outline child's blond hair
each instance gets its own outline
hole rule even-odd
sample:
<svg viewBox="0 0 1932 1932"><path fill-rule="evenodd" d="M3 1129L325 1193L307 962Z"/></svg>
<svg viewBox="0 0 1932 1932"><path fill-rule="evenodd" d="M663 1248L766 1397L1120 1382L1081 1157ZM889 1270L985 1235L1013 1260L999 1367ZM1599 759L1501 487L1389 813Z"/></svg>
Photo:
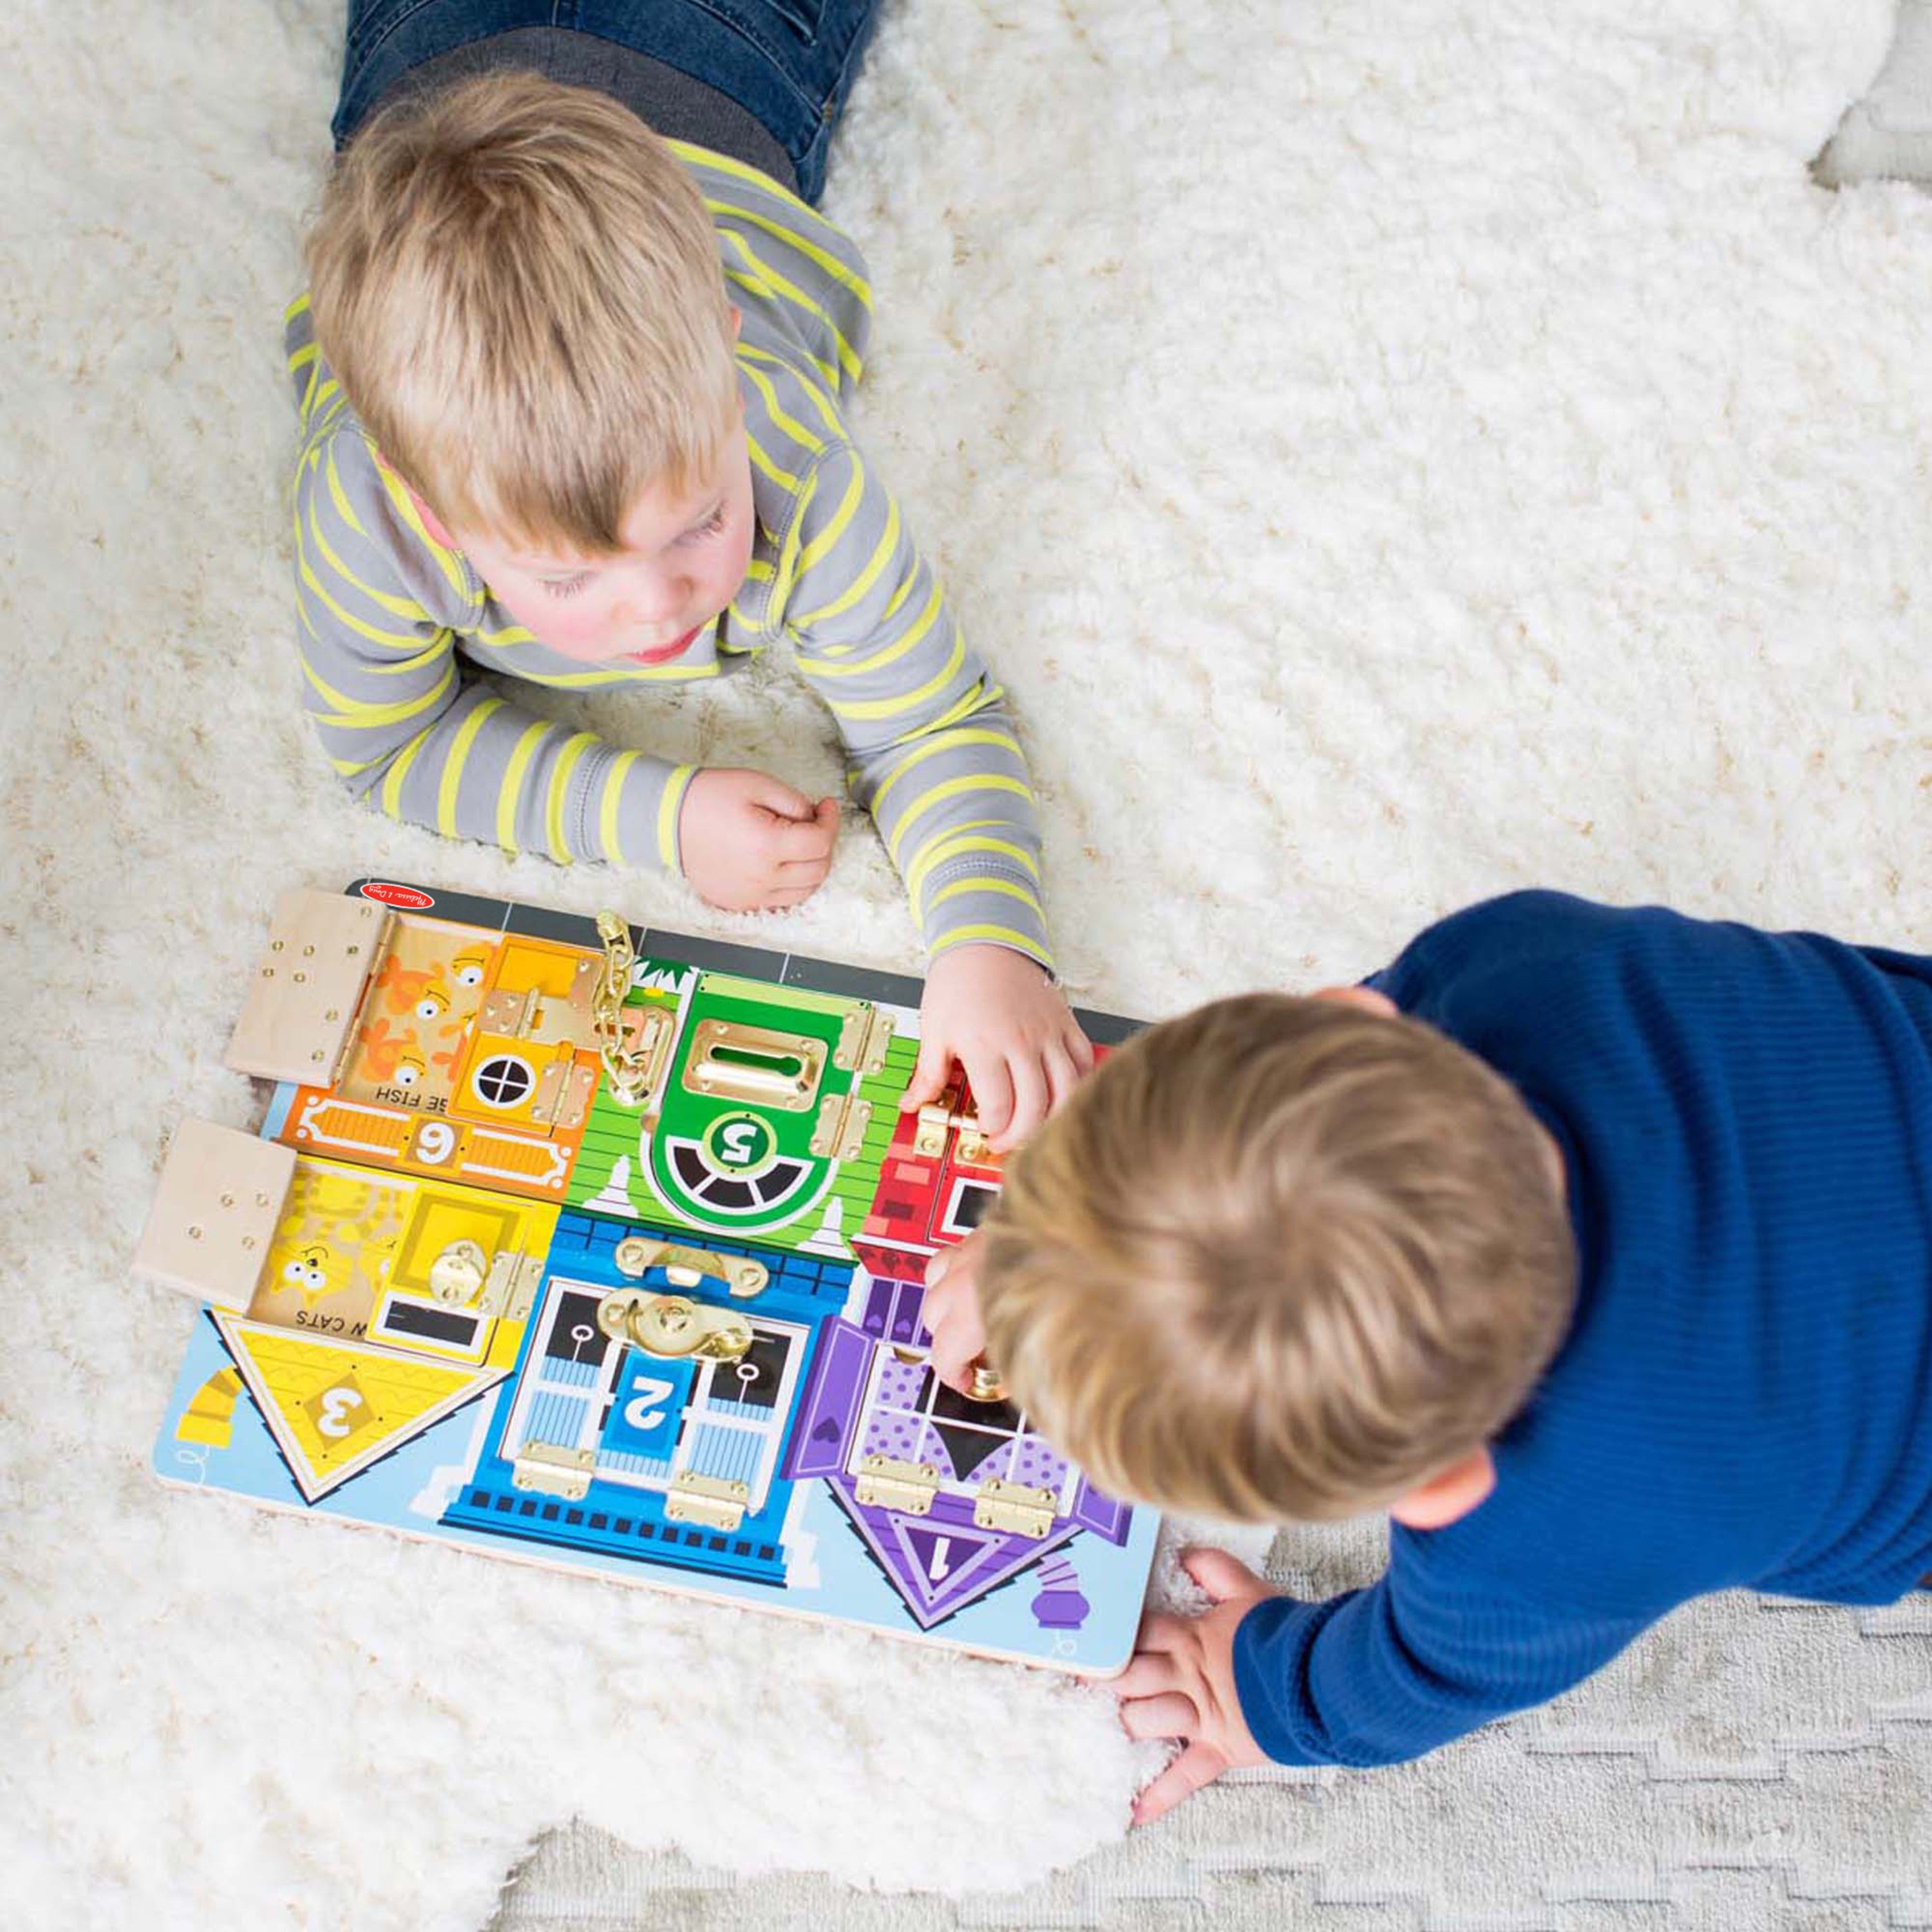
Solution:
<svg viewBox="0 0 1932 1932"><path fill-rule="evenodd" d="M1574 1260L1563 1194L1533 1116L1511 1088L1470 1054L1425 1025L1332 1001L1261 994L1224 1000L1148 1030L1114 1054L1008 1166L1003 1196L988 1215L979 1286L991 1360L1046 1432L1108 1489L1166 1507L1246 1520L1332 1518L1388 1504L1487 1442L1520 1408L1559 1342L1573 1303Z"/></svg>
<svg viewBox="0 0 1932 1932"><path fill-rule="evenodd" d="M695 184L665 145L626 108L602 94L510 70L402 98L374 117L336 164L306 247L314 322L320 350L382 454L451 528L596 554L619 548L622 520L643 490L662 480L680 490L704 474L736 418L732 323L712 227Z"/></svg>

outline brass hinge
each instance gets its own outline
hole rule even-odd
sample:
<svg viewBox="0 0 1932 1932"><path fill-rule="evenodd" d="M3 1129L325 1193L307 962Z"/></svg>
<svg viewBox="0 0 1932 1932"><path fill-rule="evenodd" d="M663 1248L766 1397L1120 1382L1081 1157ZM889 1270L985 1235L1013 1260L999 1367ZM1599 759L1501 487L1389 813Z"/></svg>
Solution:
<svg viewBox="0 0 1932 1932"><path fill-rule="evenodd" d="M495 1254L482 1293L481 1305L483 1313L494 1318L520 1321L527 1319L544 1272L541 1258L514 1250L502 1250Z"/></svg>
<svg viewBox="0 0 1932 1932"><path fill-rule="evenodd" d="M867 1002L860 1002L848 1010L842 1022L839 1040L832 1057L832 1065L843 1071L873 1076L883 1070L894 1029L890 1016Z"/></svg>
<svg viewBox="0 0 1932 1932"><path fill-rule="evenodd" d="M541 1012L542 994L534 987L520 992L500 989L491 992L481 1003L476 1024L478 1033L521 1040L537 1024Z"/></svg>
<svg viewBox="0 0 1932 1932"><path fill-rule="evenodd" d="M556 1124L568 1131L580 1126L586 1119L595 1097L597 1081L594 1068L579 1064L571 1067L564 1096L556 1114Z"/></svg>
<svg viewBox="0 0 1932 1932"><path fill-rule="evenodd" d="M748 1503L749 1486L742 1480L709 1478L687 1470L674 1477L666 1505L665 1515L672 1521L692 1523L722 1532L735 1532L741 1526Z"/></svg>
<svg viewBox="0 0 1932 1932"><path fill-rule="evenodd" d="M1056 1494L1050 1489L1036 1487L989 1477L980 1487L975 1504L974 1522L980 1528L1022 1534L1039 1540L1048 1534L1056 1513Z"/></svg>
<svg viewBox="0 0 1932 1932"><path fill-rule="evenodd" d="M922 1516L929 1514L940 1483L938 1468L930 1462L915 1464L878 1454L864 1456L860 1465L856 1492L858 1502L862 1504Z"/></svg>
<svg viewBox="0 0 1932 1932"><path fill-rule="evenodd" d="M808 1149L816 1156L843 1161L855 1160L862 1151L864 1139L872 1118L872 1106L854 1090L842 1095L828 1095L822 1102Z"/></svg>
<svg viewBox="0 0 1932 1932"><path fill-rule="evenodd" d="M588 1492L596 1466L595 1450L528 1442L512 1457L512 1480L515 1487L574 1502L581 1500Z"/></svg>

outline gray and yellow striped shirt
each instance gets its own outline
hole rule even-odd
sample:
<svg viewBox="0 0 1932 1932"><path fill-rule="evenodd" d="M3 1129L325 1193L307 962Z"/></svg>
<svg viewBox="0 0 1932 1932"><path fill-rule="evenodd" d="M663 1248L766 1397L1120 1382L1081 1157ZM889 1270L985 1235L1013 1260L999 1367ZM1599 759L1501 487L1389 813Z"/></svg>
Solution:
<svg viewBox="0 0 1932 1932"><path fill-rule="evenodd" d="M736 356L749 441L756 532L749 573L732 603L671 664L584 666L554 652L500 606L464 556L435 542L353 413L315 346L306 297L290 308L285 341L303 428L294 494L294 547L305 704L338 774L391 816L554 858L676 866L678 809L694 770L532 716L464 668L567 688L715 677L781 637L836 718L850 754L853 795L870 810L902 876L931 952L974 940L1006 944L1050 964L1040 894L1039 838L1026 768L998 686L964 642L893 500L853 443L842 411L859 378L870 321L865 263L849 238L770 178L734 160L680 144L717 227L724 272L744 320Z"/></svg>

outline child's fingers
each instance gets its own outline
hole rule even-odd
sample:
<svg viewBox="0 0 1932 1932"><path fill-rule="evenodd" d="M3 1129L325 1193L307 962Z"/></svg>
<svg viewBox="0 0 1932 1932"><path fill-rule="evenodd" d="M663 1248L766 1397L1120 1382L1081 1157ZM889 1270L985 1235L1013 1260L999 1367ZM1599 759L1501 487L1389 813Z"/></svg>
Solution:
<svg viewBox="0 0 1932 1932"><path fill-rule="evenodd" d="M1014 1093L1012 1079L1004 1059L994 1058L979 1064L968 1060L965 1069L971 1087L981 1131L998 1146L1013 1114Z"/></svg>
<svg viewBox="0 0 1932 1932"><path fill-rule="evenodd" d="M815 808L813 800L793 787L766 773L752 772L743 795L753 804L784 820L811 822L814 819Z"/></svg>
<svg viewBox="0 0 1932 1932"><path fill-rule="evenodd" d="M1007 1062L1012 1096L1011 1109L1006 1126L992 1140L995 1151L1004 1154L1023 1142L1045 1118L1048 1110L1048 1079L1039 1060L1030 1054L1019 1056Z"/></svg>
<svg viewBox="0 0 1932 1932"><path fill-rule="evenodd" d="M784 886L769 890L759 901L759 910L776 910L785 909L800 904L812 896L818 887L814 884Z"/></svg>
<svg viewBox="0 0 1932 1932"><path fill-rule="evenodd" d="M1077 1066L1072 1054L1064 1047L1055 1043L1046 1049L1046 1068L1048 1090L1048 1114L1057 1111L1070 1097L1082 1076L1083 1070Z"/></svg>
<svg viewBox="0 0 1932 1932"><path fill-rule="evenodd" d="M1210 1547L1198 1547L1184 1550L1180 1558L1181 1566L1199 1586L1216 1603L1264 1586L1257 1574L1228 1552Z"/></svg>
<svg viewBox="0 0 1932 1932"><path fill-rule="evenodd" d="M953 1058L950 1047L938 1032L922 1033L914 1071L898 1102L902 1111L908 1111L937 1100L944 1088L951 1071Z"/></svg>
<svg viewBox="0 0 1932 1932"><path fill-rule="evenodd" d="M962 1391L970 1379L970 1370L983 1352L986 1337L978 1319L962 1306L942 1322L940 1331L935 1334L929 1358L931 1366L940 1381Z"/></svg>
<svg viewBox="0 0 1932 1932"><path fill-rule="evenodd" d="M1200 1713L1192 1700L1178 1691L1124 1701L1119 1706L1119 1720L1129 1736L1137 1740L1158 1738L1194 1738L1201 1728Z"/></svg>
<svg viewBox="0 0 1932 1932"><path fill-rule="evenodd" d="M936 1272L932 1264L928 1264L924 1294L921 1304L921 1318L929 1334L938 1334L950 1318L962 1290L957 1280L950 1282L943 1273Z"/></svg>
<svg viewBox="0 0 1932 1932"><path fill-rule="evenodd" d="M780 819L772 826L769 836L770 852L776 862L806 861L828 858L832 846L832 832L821 820L808 815L801 821Z"/></svg>
<svg viewBox="0 0 1932 1932"><path fill-rule="evenodd" d="M938 1287L928 1283L921 1305L920 1315L921 1324L926 1332L929 1345L934 1337L944 1336L950 1316L950 1302Z"/></svg>
<svg viewBox="0 0 1932 1932"><path fill-rule="evenodd" d="M829 874L831 861L829 856L814 859L782 861L777 868L778 880L788 886L817 885Z"/></svg>
<svg viewBox="0 0 1932 1932"><path fill-rule="evenodd" d="M1170 1652L1139 1650L1122 1672L1106 1686L1120 1701L1154 1696L1180 1688L1186 1678L1178 1660Z"/></svg>
<svg viewBox="0 0 1932 1932"><path fill-rule="evenodd" d="M1219 1751L1202 1742L1190 1744L1186 1750L1142 1793L1133 1808L1132 1822L1138 1826L1152 1822L1218 1777L1226 1764Z"/></svg>
<svg viewBox="0 0 1932 1932"><path fill-rule="evenodd" d="M1150 1612L1144 1617L1136 1640L1136 1660L1144 1654L1176 1654L1194 1642L1191 1620L1166 1612Z"/></svg>
<svg viewBox="0 0 1932 1932"><path fill-rule="evenodd" d="M1092 1071L1096 1062L1094 1045L1076 1022L1070 1022L1066 1037L1066 1046L1075 1067L1082 1076Z"/></svg>

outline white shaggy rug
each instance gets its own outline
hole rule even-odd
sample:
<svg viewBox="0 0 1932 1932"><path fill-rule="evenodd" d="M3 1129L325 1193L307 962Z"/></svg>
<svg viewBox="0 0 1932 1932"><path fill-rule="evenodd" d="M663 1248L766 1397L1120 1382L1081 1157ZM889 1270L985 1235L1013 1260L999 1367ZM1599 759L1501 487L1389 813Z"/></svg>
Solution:
<svg viewBox="0 0 1932 1932"><path fill-rule="evenodd" d="M1532 881L1930 948L1932 201L1895 184L1826 194L1806 166L1885 54L1887 0L897 0L856 96L829 201L872 253L882 321L863 421L1024 718L1046 802L1050 879L1067 974L1093 1002L1156 1015L1234 988L1361 973L1456 903ZM340 10L326 0L16 1L0 21L0 614L4 614L5 1143L0 1191L0 1922L8 1927L475 1928L532 1841L572 1817L728 1874L782 1870L952 1894L1022 1887L1118 1838L1145 1756L1119 1737L1106 1697L1027 1673L568 1580L158 1488L145 1463L192 1311L122 1281L163 1131L184 1110L250 1124L259 1096L218 1064L243 971L275 890L372 869L713 932L725 929L674 884L519 862L382 825L338 797L297 712L280 491L292 438L276 336L324 153ZM1169 1826L1276 1922L1496 1928L1932 1924L1932 1617L1768 1610L1736 1600L1678 1617L1579 1696L1407 1770L1262 1779L1201 1800ZM585 709L638 742L836 784L824 716L776 663L726 690ZM896 880L856 820L827 888L782 931L791 946L904 968L916 961ZM1372 1571L1374 1534L1287 1540L1285 1579L1328 1588ZM1077 1880L1059 1880L1054 1923L1095 1922Z"/></svg>

